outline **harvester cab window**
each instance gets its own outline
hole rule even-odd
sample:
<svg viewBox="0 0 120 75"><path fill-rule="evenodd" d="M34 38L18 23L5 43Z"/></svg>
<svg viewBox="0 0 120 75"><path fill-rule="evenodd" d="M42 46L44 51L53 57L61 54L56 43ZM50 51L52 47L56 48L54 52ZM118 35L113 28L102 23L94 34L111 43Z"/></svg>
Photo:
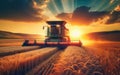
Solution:
<svg viewBox="0 0 120 75"><path fill-rule="evenodd" d="M51 35L54 36L58 36L60 32L60 26L58 25L53 25L55 26L51 26Z"/></svg>
<svg viewBox="0 0 120 75"><path fill-rule="evenodd" d="M60 25L56 25L57 31L58 29L58 34L61 34L61 29Z"/></svg>

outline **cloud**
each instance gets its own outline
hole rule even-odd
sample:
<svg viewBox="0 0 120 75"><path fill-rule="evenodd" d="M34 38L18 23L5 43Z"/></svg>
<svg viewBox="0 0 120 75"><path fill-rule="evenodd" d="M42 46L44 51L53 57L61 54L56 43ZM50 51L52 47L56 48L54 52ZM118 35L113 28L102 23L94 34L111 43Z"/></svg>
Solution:
<svg viewBox="0 0 120 75"><path fill-rule="evenodd" d="M35 0L36 4L40 7L39 8L43 9L47 7L47 3L51 0Z"/></svg>
<svg viewBox="0 0 120 75"><path fill-rule="evenodd" d="M107 24L105 25L110 24L120 23L120 11L114 11L110 12L110 13L105 15L104 17L100 18L96 21L91 24L92 25L96 25Z"/></svg>
<svg viewBox="0 0 120 75"><path fill-rule="evenodd" d="M71 22L72 25L98 25L107 24L120 23L120 14L119 7L117 6L114 11L110 12L112 11L100 11L102 12L98 11L93 11L89 12L90 8L91 7L81 6L83 7L79 7L75 9L73 13L62 13L57 15L56 17L66 21Z"/></svg>
<svg viewBox="0 0 120 75"><path fill-rule="evenodd" d="M60 13L62 14L58 14L56 17L60 19L65 21L70 22L72 15L72 13Z"/></svg>
<svg viewBox="0 0 120 75"><path fill-rule="evenodd" d="M91 23L95 25L96 24L111 24L120 23L120 5L117 5L114 9L114 10L109 12L107 15L102 18L101 18L97 21L93 23Z"/></svg>
<svg viewBox="0 0 120 75"><path fill-rule="evenodd" d="M116 0L110 0L110 4L111 4Z"/></svg>
<svg viewBox="0 0 120 75"><path fill-rule="evenodd" d="M110 19L109 15L105 15L104 17L100 18L98 18L98 20L91 23L90 25L102 25L106 24L106 22Z"/></svg>
<svg viewBox="0 0 120 75"><path fill-rule="evenodd" d="M109 18L106 22L106 24L107 24L120 23L120 5L117 5L111 13L110 11Z"/></svg>
<svg viewBox="0 0 120 75"><path fill-rule="evenodd" d="M44 6L44 0L43 3L42 2L41 6L40 5L39 3L39 7L37 2L38 0L0 0L0 19L7 20L18 21L31 22L35 22L39 21L37 22L45 20L47 17L43 15L42 16L43 9L40 8L43 4ZM40 1L42 0L39 0Z"/></svg>
<svg viewBox="0 0 120 75"><path fill-rule="evenodd" d="M99 20L99 19L103 17L107 14L109 13L105 11L101 12L96 11L94 12L89 12L90 8L91 7L81 6L83 7L78 7L73 13L71 20L72 24L73 24L77 25L75 24L82 25L89 25L94 22Z"/></svg>
<svg viewBox="0 0 120 75"><path fill-rule="evenodd" d="M117 11L120 11L120 5L117 5L115 9L113 10Z"/></svg>
<svg viewBox="0 0 120 75"><path fill-rule="evenodd" d="M120 11L113 11L112 14L109 15L109 18L106 23L107 24L120 23Z"/></svg>

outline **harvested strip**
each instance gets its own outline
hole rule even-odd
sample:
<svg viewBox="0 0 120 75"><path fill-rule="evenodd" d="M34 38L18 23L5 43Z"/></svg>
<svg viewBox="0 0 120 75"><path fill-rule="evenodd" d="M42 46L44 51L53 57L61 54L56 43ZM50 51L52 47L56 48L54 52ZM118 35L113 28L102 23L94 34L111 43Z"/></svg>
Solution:
<svg viewBox="0 0 120 75"><path fill-rule="evenodd" d="M25 47L19 46L13 46L9 47L0 47L0 57L8 55L10 55L14 54L28 51L40 48L39 46L29 46Z"/></svg>
<svg viewBox="0 0 120 75"><path fill-rule="evenodd" d="M28 71L37 65L41 62L42 62L46 59L48 58L55 53L56 53L57 49L58 48L43 48L38 50L26 52L22 53L9 56L8 56L1 58L0 59L0 72L1 74L0 75L23 75Z"/></svg>
<svg viewBox="0 0 120 75"><path fill-rule="evenodd" d="M62 50L57 52L48 59L41 63L37 66L28 72L26 75L49 75L52 71L53 66L54 68L54 64L59 57L60 55L63 51Z"/></svg>

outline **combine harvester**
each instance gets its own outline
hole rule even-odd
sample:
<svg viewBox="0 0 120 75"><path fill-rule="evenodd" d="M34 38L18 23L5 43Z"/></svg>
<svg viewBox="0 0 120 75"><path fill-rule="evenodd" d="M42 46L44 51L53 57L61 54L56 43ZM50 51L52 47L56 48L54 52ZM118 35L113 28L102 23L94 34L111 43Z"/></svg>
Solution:
<svg viewBox="0 0 120 75"><path fill-rule="evenodd" d="M71 45L78 46L82 46L82 44L80 40L79 40L76 42L70 40L69 31L65 26L66 22L64 21L47 21L46 23L49 25L45 27L47 27L47 37L46 35L47 38L43 41L45 42L38 42L35 40L34 39L34 43L30 43L29 40L25 40L22 46L33 46L48 47L55 47L64 48ZM44 27L43 28L44 30Z"/></svg>

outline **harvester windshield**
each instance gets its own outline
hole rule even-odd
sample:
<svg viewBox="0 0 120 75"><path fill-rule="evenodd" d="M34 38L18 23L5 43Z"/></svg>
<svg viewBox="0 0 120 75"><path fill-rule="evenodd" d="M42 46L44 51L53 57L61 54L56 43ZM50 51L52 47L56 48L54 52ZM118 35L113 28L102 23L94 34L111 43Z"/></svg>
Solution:
<svg viewBox="0 0 120 75"><path fill-rule="evenodd" d="M48 26L48 29L47 34L48 32L47 36L50 37L59 37L61 33L61 30L60 25L55 25L53 26Z"/></svg>

